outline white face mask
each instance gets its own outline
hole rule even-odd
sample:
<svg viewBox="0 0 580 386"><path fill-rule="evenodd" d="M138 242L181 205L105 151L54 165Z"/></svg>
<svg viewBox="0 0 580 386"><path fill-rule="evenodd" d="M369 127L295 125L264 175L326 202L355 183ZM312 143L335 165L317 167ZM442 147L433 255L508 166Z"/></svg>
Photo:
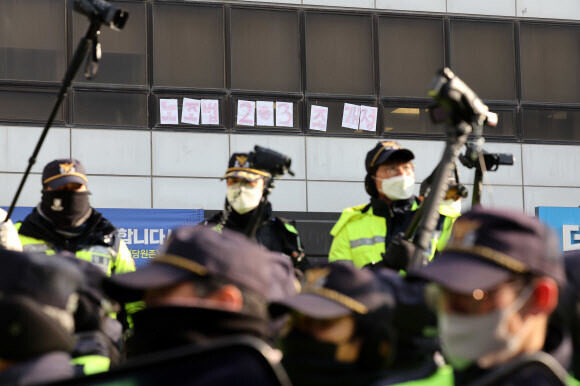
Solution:
<svg viewBox="0 0 580 386"><path fill-rule="evenodd" d="M521 309L533 292L534 288L530 286L526 288L514 303L505 309L499 309L483 315L466 315L448 314L442 312L438 314L439 335L442 351L453 367L461 370L476 361L480 367L486 368L512 358L520 349L527 331L525 322L516 334L509 333L508 322L510 317Z"/></svg>
<svg viewBox="0 0 580 386"><path fill-rule="evenodd" d="M380 191L384 194L390 199L395 201L398 200L402 200L410 198L413 194L415 180L413 176L404 175L400 175L386 179L381 179L381 186Z"/></svg>
<svg viewBox="0 0 580 386"><path fill-rule="evenodd" d="M227 187L227 191L226 196L228 201L234 210L240 214L244 214L254 209L259 205L262 194L262 189L250 185L245 183L236 183Z"/></svg>
<svg viewBox="0 0 580 386"><path fill-rule="evenodd" d="M454 212L461 213L462 208L461 203L461 199L456 200L450 199L442 201L441 206L447 207L453 210Z"/></svg>

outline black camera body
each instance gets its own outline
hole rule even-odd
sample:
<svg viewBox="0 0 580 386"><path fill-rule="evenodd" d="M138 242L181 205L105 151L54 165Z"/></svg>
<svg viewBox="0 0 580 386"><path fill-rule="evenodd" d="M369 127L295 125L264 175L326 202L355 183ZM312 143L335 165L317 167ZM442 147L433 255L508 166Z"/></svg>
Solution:
<svg viewBox="0 0 580 386"><path fill-rule="evenodd" d="M67 6L84 15L91 19L96 19L114 29L121 30L125 25L129 15L127 12L119 8L104 0L69 0Z"/></svg>
<svg viewBox="0 0 580 386"><path fill-rule="evenodd" d="M513 154L503 153L490 153L484 150L483 149L482 153L486 171L496 171L500 165L514 165L514 158ZM465 154L460 154L459 157L460 162L467 168L480 168L480 163L475 143L470 143L466 145L466 150Z"/></svg>
<svg viewBox="0 0 580 386"><path fill-rule="evenodd" d="M435 99L439 104L430 108L430 115L432 120L435 124L446 122L456 125L461 122L472 123L476 123L480 125L496 126L498 121L497 114L490 112L489 109L481 100L472 89L468 86L448 68L443 68L435 79L428 94Z"/></svg>
<svg viewBox="0 0 580 386"><path fill-rule="evenodd" d="M250 153L249 157L249 161L253 168L266 171L274 177L283 175L287 173L294 176L294 172L290 170L291 162L291 158L281 153L262 147L256 145L253 152Z"/></svg>

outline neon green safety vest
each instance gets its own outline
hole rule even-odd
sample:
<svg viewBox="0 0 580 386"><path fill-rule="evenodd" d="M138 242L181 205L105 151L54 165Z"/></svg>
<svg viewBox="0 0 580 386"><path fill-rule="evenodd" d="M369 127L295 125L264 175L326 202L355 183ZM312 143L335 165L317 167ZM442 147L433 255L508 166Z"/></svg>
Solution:
<svg viewBox="0 0 580 386"><path fill-rule="evenodd" d="M78 258L92 263L98 266L109 276L114 273L118 274L132 272L136 270L134 261L128 248L123 240L119 238L118 250L108 247L99 245L93 246L78 251L74 254ZM43 253L47 255L55 255L56 253L52 246L49 242L18 234L25 252L34 253ZM131 315L140 310L145 306L140 302L125 303L125 308L128 314L127 321L131 328L133 324ZM22 223L18 222L15 226L18 231ZM108 315L115 318L115 314Z"/></svg>
<svg viewBox="0 0 580 386"><path fill-rule="evenodd" d="M436 372L430 376L426 378L409 381L393 384L393 386L454 386L454 380L453 371L452 366L446 365L438 368Z"/></svg>
<svg viewBox="0 0 580 386"><path fill-rule="evenodd" d="M356 267L360 268L369 264L376 264L382 260L381 254L385 253L385 242L387 231L386 218L373 214L373 208L369 207L367 211L363 211L367 204L357 206L345 209L330 233L334 237L329 254L329 261L346 260L352 261ZM446 207L440 207L440 214L446 216L441 233L433 237L431 259L435 252L443 249L449 238L453 223L458 218L460 213ZM415 201L410 210L414 211L419 207Z"/></svg>
<svg viewBox="0 0 580 386"><path fill-rule="evenodd" d="M83 370L83 375L88 375L100 373L108 371L110 367L110 360L108 357L97 355L88 355L83 357L74 358L71 362L71 364L77 366L81 366Z"/></svg>
<svg viewBox="0 0 580 386"><path fill-rule="evenodd" d="M131 272L135 271L135 265L130 252L123 240L120 241L117 251L114 248L101 245L89 246L88 248L76 251L75 256L80 259L90 262L98 266L109 276L114 272L115 274ZM42 240L22 235L19 235L23 248L23 252L38 253L43 253L47 255L54 255L56 253L51 244L47 241ZM18 223L14 225L18 231L22 223Z"/></svg>

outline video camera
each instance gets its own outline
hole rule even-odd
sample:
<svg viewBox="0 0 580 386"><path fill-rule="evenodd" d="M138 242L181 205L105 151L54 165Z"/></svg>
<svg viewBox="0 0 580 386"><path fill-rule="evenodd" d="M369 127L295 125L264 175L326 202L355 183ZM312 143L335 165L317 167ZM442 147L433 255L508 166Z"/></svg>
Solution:
<svg viewBox="0 0 580 386"><path fill-rule="evenodd" d="M91 19L96 19L114 29L119 30L123 29L128 18L129 14L125 11L103 0L69 0L67 6L84 15Z"/></svg>
<svg viewBox="0 0 580 386"><path fill-rule="evenodd" d="M253 168L264 170L271 174L274 177L283 175L287 173L294 176L294 172L290 170L291 162L291 158L281 153L262 147L256 145L253 152L249 153L249 161Z"/></svg>
<svg viewBox="0 0 580 386"><path fill-rule="evenodd" d="M499 165L514 165L514 158L513 154L503 153L490 153L484 150L482 152L486 171L496 171L499 167ZM473 143L467 143L465 154L460 154L458 158L463 165L468 168L477 168L481 167L478 157L477 145Z"/></svg>
<svg viewBox="0 0 580 386"><path fill-rule="evenodd" d="M475 93L471 88L470 88L448 68L444 68L434 80L433 84L428 94L436 100L439 104L429 109L431 119L435 124L447 122L455 125L461 122L470 124L475 123L481 126L485 124L492 127L496 126L498 122L498 118L497 114L490 112L488 108Z"/></svg>

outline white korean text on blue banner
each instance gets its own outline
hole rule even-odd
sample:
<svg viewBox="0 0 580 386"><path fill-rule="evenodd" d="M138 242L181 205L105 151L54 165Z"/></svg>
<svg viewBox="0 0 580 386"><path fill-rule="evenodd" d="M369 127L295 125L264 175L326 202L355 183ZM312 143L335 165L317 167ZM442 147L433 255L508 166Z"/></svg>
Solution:
<svg viewBox="0 0 580 386"><path fill-rule="evenodd" d="M576 207L536 207L536 216L543 222L550 226L556 233L558 237L560 249L563 251L580 250L580 208Z"/></svg>

